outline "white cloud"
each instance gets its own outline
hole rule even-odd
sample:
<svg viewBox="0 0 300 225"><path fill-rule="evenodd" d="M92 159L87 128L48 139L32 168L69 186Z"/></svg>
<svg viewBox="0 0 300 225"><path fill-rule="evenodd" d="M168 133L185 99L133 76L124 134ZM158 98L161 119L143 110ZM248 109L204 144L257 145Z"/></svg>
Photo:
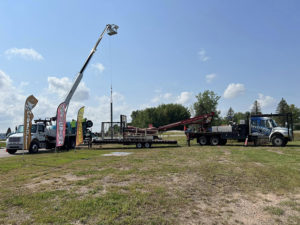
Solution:
<svg viewBox="0 0 300 225"><path fill-rule="evenodd" d="M54 77L48 77L48 91L51 93L56 93L62 101L64 97L65 98L71 88L73 84L70 80L69 78L65 77L60 78ZM74 101L83 101L89 99L89 95L90 89L86 87L84 82L81 82L78 87L72 99Z"/></svg>
<svg viewBox="0 0 300 225"><path fill-rule="evenodd" d="M23 80L20 84L21 89L22 88L29 85L29 82L25 82Z"/></svg>
<svg viewBox="0 0 300 225"><path fill-rule="evenodd" d="M154 98L151 99L151 103L158 104L162 104L173 103L182 104L184 105L189 103L192 97L192 93L190 92L182 92L178 95L180 96L176 96L171 93L159 93L155 91L157 94Z"/></svg>
<svg viewBox="0 0 300 225"><path fill-rule="evenodd" d="M224 92L223 96L228 99L237 97L238 95L242 95L245 91L245 89L244 84L236 83L231 83L231 85L230 83Z"/></svg>
<svg viewBox="0 0 300 225"><path fill-rule="evenodd" d="M100 63L95 63L97 64L92 64L92 67L96 69L98 72L103 73L103 72L105 69L104 65Z"/></svg>
<svg viewBox="0 0 300 225"><path fill-rule="evenodd" d="M172 94L170 93L165 93L163 96L164 99L166 100L170 100L172 98Z"/></svg>
<svg viewBox="0 0 300 225"><path fill-rule="evenodd" d="M179 96L178 95L176 103L185 105L185 104L189 103L192 98L192 93L190 92L181 92Z"/></svg>
<svg viewBox="0 0 300 225"><path fill-rule="evenodd" d="M166 93L164 94L160 92L156 92L155 90L155 93L159 94L155 96L151 101L153 103L159 103L168 102L172 100L172 94L170 93Z"/></svg>
<svg viewBox="0 0 300 225"><path fill-rule="evenodd" d="M0 90L3 90L10 89L11 85L12 85L12 81L9 76L4 73L4 72L0 70Z"/></svg>
<svg viewBox="0 0 300 225"><path fill-rule="evenodd" d="M110 96L99 96L101 97L96 97L96 101L94 105L92 106L86 107L85 113L85 117L92 120L94 123L93 130L100 131L101 126L101 122L106 122L110 121ZM117 92L113 92L113 120L116 121L120 121L120 115L127 115L127 120L129 123L131 113L133 110L126 102L125 98L122 94ZM73 115L76 116L76 114Z"/></svg>
<svg viewBox="0 0 300 225"><path fill-rule="evenodd" d="M5 51L5 54L9 59L15 56L19 56L25 59L36 60L36 61L43 60L43 56L35 50L31 48L30 49L26 48L12 48Z"/></svg>
<svg viewBox="0 0 300 225"><path fill-rule="evenodd" d="M276 101L273 97L269 96L264 96L263 94L259 93L258 96L259 96L257 100L260 105L262 108L266 108L270 107L275 106L276 102Z"/></svg>
<svg viewBox="0 0 300 225"><path fill-rule="evenodd" d="M216 77L216 74L212 73L213 74L207 74L206 77L206 81L207 83L211 83Z"/></svg>
<svg viewBox="0 0 300 225"><path fill-rule="evenodd" d="M199 56L201 61L204 62L208 61L210 58L211 57L207 56L206 51L203 49L201 49L198 53Z"/></svg>

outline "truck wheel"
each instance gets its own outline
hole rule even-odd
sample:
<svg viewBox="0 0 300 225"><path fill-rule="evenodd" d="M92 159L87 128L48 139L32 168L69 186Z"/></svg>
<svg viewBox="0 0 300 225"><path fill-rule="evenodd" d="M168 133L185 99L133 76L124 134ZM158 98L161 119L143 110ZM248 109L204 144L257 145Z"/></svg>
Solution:
<svg viewBox="0 0 300 225"><path fill-rule="evenodd" d="M207 144L207 140L206 136L201 136L199 139L199 144L202 145L206 145Z"/></svg>
<svg viewBox="0 0 300 225"><path fill-rule="evenodd" d="M220 140L221 139L217 136L213 136L210 138L210 142L212 146L215 146L219 144Z"/></svg>
<svg viewBox="0 0 300 225"><path fill-rule="evenodd" d="M145 149L146 148L151 148L151 144L147 142L144 144Z"/></svg>
<svg viewBox="0 0 300 225"><path fill-rule="evenodd" d="M15 149L7 149L7 152L10 154L14 154L18 151Z"/></svg>
<svg viewBox="0 0 300 225"><path fill-rule="evenodd" d="M259 144L259 142L257 138L256 137L253 141L254 146L258 146Z"/></svg>
<svg viewBox="0 0 300 225"><path fill-rule="evenodd" d="M227 139L221 139L220 141L220 145L226 145L227 141Z"/></svg>
<svg viewBox="0 0 300 225"><path fill-rule="evenodd" d="M76 141L75 140L71 140L70 143L70 149L75 149L76 145Z"/></svg>
<svg viewBox="0 0 300 225"><path fill-rule="evenodd" d="M37 141L33 141L30 146L29 151L29 153L33 154L38 152L39 148L39 143Z"/></svg>
<svg viewBox="0 0 300 225"><path fill-rule="evenodd" d="M137 143L136 146L136 148L140 148L139 149L143 147L142 143Z"/></svg>
<svg viewBox="0 0 300 225"><path fill-rule="evenodd" d="M273 146L280 147L280 146L284 146L285 142L284 138L278 135L277 135L272 138L272 142Z"/></svg>
<svg viewBox="0 0 300 225"><path fill-rule="evenodd" d="M282 144L283 147L287 145L288 141L289 140L285 139L283 145Z"/></svg>

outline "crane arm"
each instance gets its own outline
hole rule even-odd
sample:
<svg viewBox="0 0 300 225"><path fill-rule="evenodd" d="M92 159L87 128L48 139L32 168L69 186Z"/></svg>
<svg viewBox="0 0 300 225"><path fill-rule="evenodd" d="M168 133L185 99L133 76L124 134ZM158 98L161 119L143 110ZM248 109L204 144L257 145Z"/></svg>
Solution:
<svg viewBox="0 0 300 225"><path fill-rule="evenodd" d="M214 112L212 112L210 113L198 116L188 119L180 121L173 123L167 125L161 126L157 129L160 131L164 131L168 129L182 125L185 125L198 123L203 120L214 116Z"/></svg>
<svg viewBox="0 0 300 225"><path fill-rule="evenodd" d="M107 24L105 28L101 34L95 45L91 51L83 66L77 76L67 96L66 97L64 102L66 103L68 109L69 104L80 82L83 76L83 72L84 72L90 60L97 49L97 47L102 39L105 33L108 32L109 35L113 35L117 33L118 26L113 24Z"/></svg>

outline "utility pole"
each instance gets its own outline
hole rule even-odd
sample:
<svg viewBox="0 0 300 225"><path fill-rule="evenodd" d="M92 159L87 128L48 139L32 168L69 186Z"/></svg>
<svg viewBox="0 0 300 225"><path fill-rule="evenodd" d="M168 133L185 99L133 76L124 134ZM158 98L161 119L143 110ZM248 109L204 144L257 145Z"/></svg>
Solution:
<svg viewBox="0 0 300 225"><path fill-rule="evenodd" d="M110 111L111 115L110 113L111 119L111 139L113 139L113 103L112 88L112 84L111 86L111 96L110 107Z"/></svg>

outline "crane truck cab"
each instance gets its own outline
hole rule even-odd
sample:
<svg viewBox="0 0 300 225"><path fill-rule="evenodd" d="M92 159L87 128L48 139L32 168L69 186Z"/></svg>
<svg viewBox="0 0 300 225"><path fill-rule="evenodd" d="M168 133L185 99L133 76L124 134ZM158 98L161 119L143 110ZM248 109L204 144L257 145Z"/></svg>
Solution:
<svg viewBox="0 0 300 225"><path fill-rule="evenodd" d="M37 122L32 125L31 130L31 141L29 149L29 153L37 153L39 149L43 148L50 149L55 148L56 144L56 125L49 124L50 120L37 120ZM19 124L17 131L6 139L6 148L8 153L13 154L19 150L23 150L23 136L24 126ZM76 131L74 132L71 128L70 122L66 122L66 130L65 143L64 147L67 149L71 149L75 148L76 142ZM92 121L88 120L83 123L83 135L85 136L89 128L93 126Z"/></svg>
<svg viewBox="0 0 300 225"><path fill-rule="evenodd" d="M293 132L292 128L288 127L282 127L278 126L276 122L272 118L268 117L251 117L251 121L250 128L251 134L254 138L254 142L256 143L258 139L266 139L270 142L275 146L284 146L288 143L287 142L292 140L293 138Z"/></svg>
<svg viewBox="0 0 300 225"><path fill-rule="evenodd" d="M41 148L45 147L46 140L45 125L42 123L37 123L32 125L31 130L31 142L29 150L30 153L34 153L38 152L38 149ZM19 150L23 150L23 137L24 125L19 125L17 131L13 134L8 137L6 141L6 148L8 153L13 154Z"/></svg>

